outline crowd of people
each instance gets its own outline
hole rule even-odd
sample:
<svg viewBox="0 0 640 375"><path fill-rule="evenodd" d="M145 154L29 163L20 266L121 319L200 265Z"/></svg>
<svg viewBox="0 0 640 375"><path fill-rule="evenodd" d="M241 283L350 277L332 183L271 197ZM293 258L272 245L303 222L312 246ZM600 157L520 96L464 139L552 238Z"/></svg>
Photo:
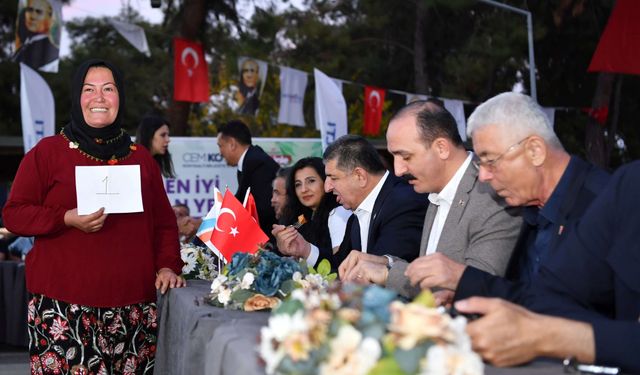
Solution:
<svg viewBox="0 0 640 375"><path fill-rule="evenodd" d="M540 106L525 94L503 93L478 106L469 118L467 132L474 150L466 150L452 115L438 101L421 100L410 103L391 117L386 135L388 152L393 156L393 168L387 168L375 147L363 137L347 134L328 146L321 157L306 157L283 169L261 148L253 144L249 128L237 119L218 126L217 144L228 165L237 167L237 197L241 202L249 188L255 199L261 229L270 236L270 248L282 255L303 258L311 267L326 258L343 282L384 285L411 300L423 289L432 289L437 303L475 318L466 326L474 348L487 362L500 366L520 365L538 357L572 358L580 362L619 367L628 372L640 372L634 344L640 344L640 290L637 223L640 204L640 161L619 168L613 176L565 150ZM200 223L183 204L170 205L161 180L175 176L168 149L170 124L160 116L148 115L139 124L135 145L122 127L122 114L125 102L122 77L116 68L104 60L90 60L79 67L72 83L71 121L58 135L43 139L22 161L2 216L8 233L35 239L27 261L27 287L31 294L28 319L32 370L44 367L52 357L71 370L117 372L130 365L140 374L153 369L153 341L156 336L156 292L186 285L180 274L179 242L197 241L195 234ZM110 215L102 209L87 215L77 214L75 167L107 165L139 165L144 211ZM61 340L62 333L69 329L78 340ZM113 344L126 343L122 350L113 351ZM57 330L43 329L43 322Z"/></svg>

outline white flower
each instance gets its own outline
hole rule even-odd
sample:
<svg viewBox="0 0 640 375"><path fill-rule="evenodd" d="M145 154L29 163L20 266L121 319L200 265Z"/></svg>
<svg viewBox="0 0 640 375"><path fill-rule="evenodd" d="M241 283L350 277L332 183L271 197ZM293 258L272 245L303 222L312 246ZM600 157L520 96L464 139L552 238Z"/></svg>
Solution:
<svg viewBox="0 0 640 375"><path fill-rule="evenodd" d="M211 293L217 293L221 286L226 282L228 278L224 275L223 274L219 274L216 279L213 280L211 286Z"/></svg>
<svg viewBox="0 0 640 375"><path fill-rule="evenodd" d="M290 298L296 300L298 300L304 303L304 302L306 299L306 294L304 290L300 289L294 289L291 294Z"/></svg>
<svg viewBox="0 0 640 375"><path fill-rule="evenodd" d="M302 280L302 274L298 271L296 271L292 276L292 280L298 282L301 280Z"/></svg>
<svg viewBox="0 0 640 375"><path fill-rule="evenodd" d="M247 272L243 277L243 278L240 284L240 288L243 289L249 289L253 283L255 279L255 275L253 273L249 272Z"/></svg>
<svg viewBox="0 0 640 375"><path fill-rule="evenodd" d="M465 351L450 345L433 345L428 350L426 356L426 363L422 369L421 375L480 375L484 373L484 365L479 355L471 351Z"/></svg>
<svg viewBox="0 0 640 375"><path fill-rule="evenodd" d="M284 357L285 356L285 352L279 342L275 343L274 331L269 327L261 327L261 338L260 345L258 349L261 357L265 362L265 370L267 374L274 374L277 367Z"/></svg>
<svg viewBox="0 0 640 375"><path fill-rule="evenodd" d="M328 284L327 283L322 276L323 275L317 274L309 274L305 276L305 281L307 281L308 286L324 287Z"/></svg>
<svg viewBox="0 0 640 375"><path fill-rule="evenodd" d="M330 343L330 354L327 362L323 363L320 368L320 375L342 375L365 375L374 367L381 355L381 349L378 341L372 338L362 338L362 334L350 325L343 325L339 330L337 335Z"/></svg>
<svg viewBox="0 0 640 375"><path fill-rule="evenodd" d="M218 295L217 300L225 306L226 306L229 301L230 301L232 290L224 287L221 287L218 291Z"/></svg>
<svg viewBox="0 0 640 375"><path fill-rule="evenodd" d="M182 273L186 275L190 273L196 269L196 260L195 256L183 256L182 259L184 263L182 270Z"/></svg>

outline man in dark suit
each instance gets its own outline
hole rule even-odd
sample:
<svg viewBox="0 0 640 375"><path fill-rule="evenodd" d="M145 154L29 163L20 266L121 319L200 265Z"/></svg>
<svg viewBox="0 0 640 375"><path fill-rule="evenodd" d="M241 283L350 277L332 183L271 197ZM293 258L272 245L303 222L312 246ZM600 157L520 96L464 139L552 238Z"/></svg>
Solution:
<svg viewBox="0 0 640 375"><path fill-rule="evenodd" d="M503 300L475 297L455 303L459 312L483 314L481 318L469 324L467 330L471 337L474 349L493 364L503 366L520 364L539 356L576 359L580 362L619 367L626 373L640 373L640 357L637 352L640 342L640 234L638 227L640 219L640 162L636 161L619 169L557 250L557 254L542 264L534 283L535 295L531 306L534 311L561 316L555 317L537 314Z"/></svg>
<svg viewBox="0 0 640 375"><path fill-rule="evenodd" d="M387 134L387 146L393 155L396 175L406 177L416 192L429 193L420 249L420 257L411 263L391 257L377 257L366 254L352 253L340 267L340 277L346 281L368 282L384 285L410 298L419 293L419 286L411 285L410 280L405 273L409 267L430 268L442 259L452 259L462 266L471 265L492 274L503 275L505 271L522 222L520 217L506 209L504 201L500 200L486 184L479 182L476 168L472 164L473 155L465 150L453 116L442 106L432 101L418 101L405 106L391 119ZM448 299L452 292L437 293L436 299Z"/></svg>
<svg viewBox="0 0 640 375"><path fill-rule="evenodd" d="M217 142L222 156L229 165L238 167L238 189L235 195L238 200L243 202L248 189L249 189L255 200L258 212L260 225L265 234L270 235L272 225L276 222L275 213L271 204L272 184L279 166L261 147L252 145L250 129L240 120L232 120L218 128Z"/></svg>
<svg viewBox="0 0 640 375"><path fill-rule="evenodd" d="M313 265L320 259L328 259L335 270L352 250L376 255L391 254L405 260L410 261L417 257L422 223L426 208L426 196L415 193L411 187L403 181L389 174L372 144L362 137L353 135L347 135L338 139L327 148L324 153L325 169L326 173L325 190L336 195L339 203L353 212L347 223L344 238L336 254L330 249L317 248L304 240L301 235L295 234L285 242L279 244L279 250L286 254L299 256L307 259L307 263ZM292 230L289 228L281 228L280 230Z"/></svg>
<svg viewBox="0 0 640 375"><path fill-rule="evenodd" d="M498 297L523 304L530 291L529 287L542 264L556 253L558 246L607 182L608 174L596 167L566 152L554 132L551 125L537 103L526 95L509 92L497 96L480 105L469 118L467 131L473 142L475 152L478 156L479 179L490 184L495 191L511 206L524 206L523 214L524 222L505 277L493 275L472 265L464 265L447 258L442 258L427 269L409 268L407 272L411 280L425 288L439 287L455 291L454 301L476 295Z"/></svg>

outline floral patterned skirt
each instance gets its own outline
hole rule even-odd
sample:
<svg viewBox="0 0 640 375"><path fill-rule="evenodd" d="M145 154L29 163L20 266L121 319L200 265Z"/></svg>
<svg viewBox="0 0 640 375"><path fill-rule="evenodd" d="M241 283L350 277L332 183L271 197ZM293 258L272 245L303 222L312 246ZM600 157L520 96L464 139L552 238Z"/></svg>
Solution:
<svg viewBox="0 0 640 375"><path fill-rule="evenodd" d="M114 308L97 308L67 303L36 294L30 299L28 307L28 321L31 374L70 374L77 375L100 374L152 374L157 340L157 308L155 303L143 303Z"/></svg>

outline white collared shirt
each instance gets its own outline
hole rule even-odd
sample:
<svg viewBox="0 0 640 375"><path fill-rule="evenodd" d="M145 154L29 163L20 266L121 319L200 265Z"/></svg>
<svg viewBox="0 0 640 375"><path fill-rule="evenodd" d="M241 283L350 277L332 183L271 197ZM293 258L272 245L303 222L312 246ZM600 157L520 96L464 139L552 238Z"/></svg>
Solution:
<svg viewBox="0 0 640 375"><path fill-rule="evenodd" d="M366 253L368 241L368 233L371 220L371 214L376 200L389 174L387 170L378 183L367 196L354 212L358 218L360 228L362 252ZM308 265L314 266L319 257L319 249L314 245L310 243L310 253L306 260Z"/></svg>
<svg viewBox="0 0 640 375"><path fill-rule="evenodd" d="M359 222L362 252L367 253L368 238L369 228L371 220L371 215L377 198L389 174L387 170L378 183L356 209L354 212L357 217Z"/></svg>
<svg viewBox="0 0 640 375"><path fill-rule="evenodd" d="M431 203L437 206L437 211L431 229L427 246L426 253L427 255L436 252L439 239L441 235L447 217L460 183L470 163L473 156L472 152L468 152L468 156L440 193L430 193L428 198Z"/></svg>
<svg viewBox="0 0 640 375"><path fill-rule="evenodd" d="M242 154L238 162L237 167L239 172L242 172L243 162L245 157L247 153L249 148L247 148Z"/></svg>

